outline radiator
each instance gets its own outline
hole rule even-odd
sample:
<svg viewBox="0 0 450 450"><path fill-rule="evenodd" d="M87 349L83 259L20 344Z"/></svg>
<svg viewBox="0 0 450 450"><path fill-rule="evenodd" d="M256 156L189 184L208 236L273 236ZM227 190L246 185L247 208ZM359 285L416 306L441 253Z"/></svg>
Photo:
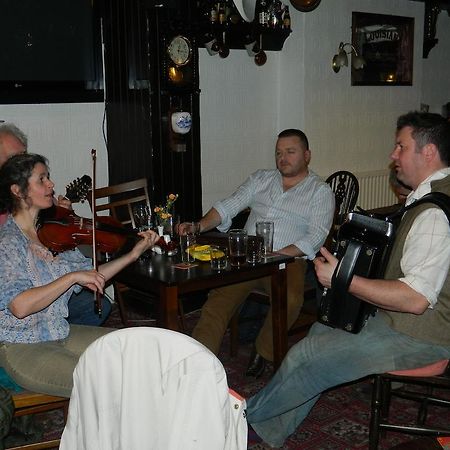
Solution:
<svg viewBox="0 0 450 450"><path fill-rule="evenodd" d="M364 209L371 209L391 205L397 203L397 199L390 188L389 181L389 170L380 170L376 171L372 171L357 173L355 174L359 182L359 196L357 201L357 205Z"/></svg>

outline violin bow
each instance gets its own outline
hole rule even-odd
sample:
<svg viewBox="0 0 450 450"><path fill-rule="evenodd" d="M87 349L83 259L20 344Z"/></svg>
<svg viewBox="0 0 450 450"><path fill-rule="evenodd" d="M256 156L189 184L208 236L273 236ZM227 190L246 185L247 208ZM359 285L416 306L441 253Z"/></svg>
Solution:
<svg viewBox="0 0 450 450"><path fill-rule="evenodd" d="M98 270L97 248L96 235L96 203L95 198L96 176L96 150L92 148L91 152L92 162L92 182L91 197L92 213L93 217L92 222L92 245L93 265L95 270ZM95 290L94 295L94 299L95 311L100 318L102 315L102 300L99 292Z"/></svg>

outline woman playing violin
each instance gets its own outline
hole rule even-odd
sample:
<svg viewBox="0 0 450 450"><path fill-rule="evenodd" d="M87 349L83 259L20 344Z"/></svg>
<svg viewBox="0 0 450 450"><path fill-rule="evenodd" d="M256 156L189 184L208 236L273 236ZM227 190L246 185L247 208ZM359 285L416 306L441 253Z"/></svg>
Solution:
<svg viewBox="0 0 450 450"><path fill-rule="evenodd" d="M106 282L127 265L133 262L156 242L158 236L152 230L139 233L140 239L130 252L93 270L91 260L84 257L78 249L62 252L55 256L39 242L36 226L39 211L50 207L53 202L53 183L49 177L47 161L43 156L32 154L20 154L9 159L0 170L0 209L10 212L6 223L0 229L0 363L17 383L27 389L54 395L69 396L72 388L72 373L80 355L90 343L112 329L68 324L66 319L68 312L67 304L71 294L85 288L102 293Z"/></svg>

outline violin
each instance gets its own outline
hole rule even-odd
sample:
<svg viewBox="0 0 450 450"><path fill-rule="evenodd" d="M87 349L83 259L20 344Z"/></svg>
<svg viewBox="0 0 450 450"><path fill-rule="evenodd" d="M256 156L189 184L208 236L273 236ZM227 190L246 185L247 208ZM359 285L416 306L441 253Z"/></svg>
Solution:
<svg viewBox="0 0 450 450"><path fill-rule="evenodd" d="M96 233L96 248L99 252L110 253L115 253L124 245L129 235L137 235L134 230L127 229L118 221L111 217L105 216L96 216L94 225L92 219L85 218L77 216L73 211L60 207L55 208L56 213L54 217L45 217L38 224L37 234L42 244L46 246L50 251L58 253L64 251L73 249L80 245L91 245L93 238L94 228Z"/></svg>
<svg viewBox="0 0 450 450"><path fill-rule="evenodd" d="M39 218L37 234L42 244L48 248L53 252L57 253L75 248L80 245L91 245L93 241L93 234L98 230L98 236L96 239L96 249L101 252L108 253L113 253L119 250L125 243L128 235L133 234L137 234L131 230L127 230L119 221L109 217L97 216L95 220L95 227L92 220L78 216L71 210L54 205L54 206L42 211ZM85 175L67 184L65 197L73 203L85 201L89 192L92 188L92 177Z"/></svg>

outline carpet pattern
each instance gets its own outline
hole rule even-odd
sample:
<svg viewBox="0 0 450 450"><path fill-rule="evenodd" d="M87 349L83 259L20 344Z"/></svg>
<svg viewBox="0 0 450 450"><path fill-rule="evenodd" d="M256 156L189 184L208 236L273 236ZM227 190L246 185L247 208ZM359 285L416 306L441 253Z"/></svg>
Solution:
<svg viewBox="0 0 450 450"><path fill-rule="evenodd" d="M286 441L283 450L335 450L368 449L368 427L370 415L370 404L372 387L370 378L361 381L336 388L323 394L307 418L291 437ZM257 380L243 376L251 350L251 343L240 343L238 355L234 359L230 356L228 336L225 336L219 357L225 367L229 385L243 396L248 397L259 391L268 382L273 368L267 367L262 377ZM59 411L35 415L35 427L42 432L46 438L58 437L63 427L63 418ZM417 412L417 406L405 400L394 399L391 408L391 416L407 420L408 423L414 423ZM428 421L436 426L448 426L450 419L450 411L444 408L430 407ZM381 441L380 450L387 450L401 443L413 440L413 436L388 432ZM115 306L105 325L111 327L122 328L120 317ZM200 314L197 310L186 315L186 323L189 332L195 324ZM6 443L10 445L24 439L22 434L13 431ZM268 450L269 446L261 443L249 446L249 450ZM290 346L299 339L294 336L290 338Z"/></svg>

